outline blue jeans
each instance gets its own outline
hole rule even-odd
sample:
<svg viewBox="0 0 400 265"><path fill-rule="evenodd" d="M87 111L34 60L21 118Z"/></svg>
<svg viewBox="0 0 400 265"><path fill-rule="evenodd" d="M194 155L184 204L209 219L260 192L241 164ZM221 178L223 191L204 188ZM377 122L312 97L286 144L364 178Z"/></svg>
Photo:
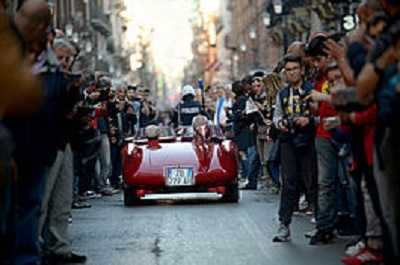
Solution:
<svg viewBox="0 0 400 265"><path fill-rule="evenodd" d="M0 190L0 240L0 264L11 264L11 260L13 251L14 240L15 234L15 224L16 220L15 211L15 193L15 188L11 180L11 176L7 174L6 176L1 175L3 183L1 184L3 185Z"/></svg>
<svg viewBox="0 0 400 265"><path fill-rule="evenodd" d="M42 199L44 192L47 171L45 166L39 164L32 161L25 161L17 160L18 169L17 200L16 238L14 256L15 254L14 264L17 265L35 264L39 259L39 244L38 240L39 236L39 219L42 203Z"/></svg>
<svg viewBox="0 0 400 265"><path fill-rule="evenodd" d="M248 148L248 165L249 171L248 175L249 185L257 185L257 179L259 175L261 166L259 157L255 146L252 146Z"/></svg>
<svg viewBox="0 0 400 265"><path fill-rule="evenodd" d="M318 167L318 204L316 218L316 229L332 231L337 225L337 207L338 203L337 196L338 172L338 165L340 161L338 156L339 144L331 139L318 137L316 140L316 144Z"/></svg>
<svg viewBox="0 0 400 265"><path fill-rule="evenodd" d="M279 184L280 166L280 161L279 157L280 155L280 146L279 139L277 139L274 143L272 147L271 151L269 155L269 158L267 162L267 169L272 179L275 183L275 184Z"/></svg>

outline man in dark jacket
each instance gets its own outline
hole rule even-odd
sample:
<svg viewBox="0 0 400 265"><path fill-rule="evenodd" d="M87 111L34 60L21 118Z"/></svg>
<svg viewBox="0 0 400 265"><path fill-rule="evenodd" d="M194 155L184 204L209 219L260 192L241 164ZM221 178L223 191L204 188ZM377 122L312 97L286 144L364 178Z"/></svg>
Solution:
<svg viewBox="0 0 400 265"><path fill-rule="evenodd" d="M298 176L303 177L310 197L310 202L315 202L317 193L316 185L317 181L316 153L315 148L315 123L314 118L310 115L307 104L301 100L312 88L312 83L303 81L302 58L297 55L287 55L284 59L284 66L289 85L279 91L276 101L276 106L273 119L276 126L281 132L280 139L281 145L282 188L279 212L279 218L280 224L277 235L273 239L274 242L285 242L290 240L290 227L293 209L295 205L298 186Z"/></svg>
<svg viewBox="0 0 400 265"><path fill-rule="evenodd" d="M189 126L192 124L192 120L193 118L201 113L201 106L199 102L194 101L195 93L195 91L193 87L189 85L185 85L182 89L182 100L175 111L174 116L172 121L175 125L175 127L184 126Z"/></svg>

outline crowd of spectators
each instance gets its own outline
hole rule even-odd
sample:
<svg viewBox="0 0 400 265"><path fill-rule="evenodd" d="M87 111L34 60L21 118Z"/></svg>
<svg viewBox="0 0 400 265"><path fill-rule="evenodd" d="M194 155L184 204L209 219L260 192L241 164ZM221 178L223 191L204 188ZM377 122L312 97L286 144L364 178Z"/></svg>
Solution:
<svg viewBox="0 0 400 265"><path fill-rule="evenodd" d="M72 221L71 210L91 207L87 199L116 194L121 188L122 163L120 154L126 138L134 136L136 132L152 123L166 123L167 116L159 114L151 97L149 88L143 85L116 84L112 82L112 77L106 73L77 68L75 63L79 58L79 46L65 37L64 32L50 28L51 17L50 10L44 0L27 0L12 18L8 18L6 11L6 1L1 1L0 9L1 83L3 94L0 105L0 145L1 149L0 170L0 264L36 264L41 261L45 264L68 263L86 263L86 256L72 253L67 232L68 224Z"/></svg>
<svg viewBox="0 0 400 265"><path fill-rule="evenodd" d="M257 180L266 179L268 184L267 193L280 193L278 233L273 237L273 242L286 242L290 240L292 217L302 211L311 216L311 222L315 224L315 229L305 233L311 245L331 244L337 236L355 236L355 240L349 243L341 261L346 264L369 264L373 263L394 264L400 259L399 236L399 156L399 92L400 6L397 0L368 0L360 4L357 10L360 19L356 29L346 34L329 34L325 32L317 32L311 35L307 43L296 41L291 44L286 54L272 73L259 72L233 83L232 134L225 134L234 140L240 152L241 175L248 180L243 189L257 190ZM210 112L218 108L211 109L208 101L205 108ZM212 94L218 94L218 86Z"/></svg>

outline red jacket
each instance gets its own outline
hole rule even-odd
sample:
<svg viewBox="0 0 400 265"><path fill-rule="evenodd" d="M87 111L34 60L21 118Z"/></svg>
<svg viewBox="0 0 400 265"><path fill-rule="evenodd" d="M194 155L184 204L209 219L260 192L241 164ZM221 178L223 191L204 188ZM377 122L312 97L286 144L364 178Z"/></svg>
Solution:
<svg viewBox="0 0 400 265"><path fill-rule="evenodd" d="M324 118L337 116L337 113L335 109L327 102L321 102L318 112L320 119L317 129L316 137L329 138L331 138L331 136L323 127L323 120ZM314 82L314 86L316 91L323 93L328 94L328 85L326 82L327 79L325 75L319 80L315 79Z"/></svg>
<svg viewBox="0 0 400 265"><path fill-rule="evenodd" d="M97 126L98 122L98 119L96 119L100 116L104 116L107 115L107 109L97 108L95 108L95 116L92 121L90 125L91 127L95 128L99 127Z"/></svg>
<svg viewBox="0 0 400 265"><path fill-rule="evenodd" d="M374 136L376 127L377 117L377 106L375 102L372 106L365 110L361 112L357 112L355 116L355 119L354 124L356 125L363 126L364 128L364 151L366 156L367 162L369 166L373 166L373 160L374 140Z"/></svg>

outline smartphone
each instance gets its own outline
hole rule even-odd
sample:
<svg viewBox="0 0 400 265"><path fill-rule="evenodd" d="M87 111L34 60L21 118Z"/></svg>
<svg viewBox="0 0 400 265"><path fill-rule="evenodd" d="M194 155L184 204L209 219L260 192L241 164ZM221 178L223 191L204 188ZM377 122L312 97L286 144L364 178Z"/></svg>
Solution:
<svg viewBox="0 0 400 265"><path fill-rule="evenodd" d="M324 122L327 122L333 125L333 126L337 126L339 125L339 121L338 117L328 117L324 119Z"/></svg>

